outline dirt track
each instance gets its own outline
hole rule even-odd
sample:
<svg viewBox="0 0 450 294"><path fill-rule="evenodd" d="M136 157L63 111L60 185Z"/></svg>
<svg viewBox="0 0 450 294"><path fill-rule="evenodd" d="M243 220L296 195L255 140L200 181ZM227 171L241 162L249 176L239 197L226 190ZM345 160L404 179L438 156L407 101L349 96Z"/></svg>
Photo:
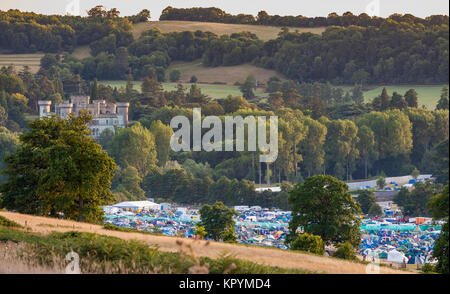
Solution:
<svg viewBox="0 0 450 294"><path fill-rule="evenodd" d="M177 239L187 245L191 244L195 256L203 256L212 258L216 258L224 253L228 253L237 258L263 264L280 267L302 269L319 273L348 274L366 274L367 265L345 261L332 258L276 249L252 246L244 246L215 242L209 242L209 245L205 247L205 241L194 241L190 239L135 233L106 230L101 226L71 221L55 219L1 211L0 215L30 228L32 232L43 233L49 233L52 231L62 232L75 230L76 231L88 232L117 237L128 240L133 239L139 240L153 246L157 246L161 251L175 252L179 251L180 247L177 243ZM385 274L403 274L408 272L384 267L380 267L380 273Z"/></svg>

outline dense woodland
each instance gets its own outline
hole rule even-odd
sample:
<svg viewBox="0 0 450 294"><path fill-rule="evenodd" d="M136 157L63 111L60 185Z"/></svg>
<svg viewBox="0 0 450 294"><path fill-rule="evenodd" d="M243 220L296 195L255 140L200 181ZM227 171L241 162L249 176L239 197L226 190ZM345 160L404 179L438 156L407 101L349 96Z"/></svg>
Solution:
<svg viewBox="0 0 450 294"><path fill-rule="evenodd" d="M46 15L29 12L23 12L16 10L0 11L0 48L9 50L16 53L32 53L38 51L57 53L63 51L71 51L77 46L90 44L95 41L111 34L115 36L118 44L124 46L132 40L131 29L132 31L132 23L142 22L147 21L150 17L150 11L144 10L136 15L123 18L119 16L120 12L113 8L107 11L100 6L91 9L88 13L88 17L53 15Z"/></svg>
<svg viewBox="0 0 450 294"><path fill-rule="evenodd" d="M364 103L362 88L369 83L448 83L448 25L430 21L426 26L419 21L397 22L393 17L376 26L329 27L322 35L292 32L284 28L277 39L264 42L248 32L219 36L209 32L177 32L164 34L157 29L147 31L134 41L131 34L132 22L147 21L150 12L144 11L133 18L120 18L118 11L106 11L96 7L84 18L40 15L10 11L1 14L0 47L17 52L22 48L52 52L42 57L40 70L34 75L26 68L18 71L12 66L0 69L0 159L21 147L20 134L30 132L28 123L37 113L37 101L45 99L57 103L69 98L71 94L85 94L112 102L130 101L130 126L115 133L104 132L98 141L117 164L111 188L117 200L151 197L186 203L213 203L218 199L227 205L254 204L287 208L287 192L292 184L298 183L313 175L326 174L344 180L411 174L414 169L435 175L442 184L448 181L448 168L440 163L448 161L449 107L448 87L444 87L435 109L422 108L413 85L406 93L388 93L385 88L372 102ZM201 107L203 115L216 115L223 119L225 115L279 116L279 158L272 164L259 164L259 152L172 152L168 144L173 131L169 126L172 116L183 115L192 118L192 107ZM279 71L289 78L283 81L273 76L263 87L268 94L267 100L255 96L256 83L251 74L245 81L239 81L242 96L230 96L225 99L215 99L204 94L194 80L186 89L181 83L173 91L164 91L162 85L167 67L174 60L192 61L200 58L206 66L234 65L249 62ZM81 44L89 44L93 56L80 60L63 52ZM35 29L59 40L57 46L50 50L43 37L35 40L26 34ZM255 184L283 183L282 193L265 192L260 194L255 192ZM99 79L127 79L126 88L118 88L98 84ZM7 41L21 30L28 40L25 47L7 47L17 43ZM140 92L134 86L134 80L143 80ZM348 92L338 84L354 84Z"/></svg>
<svg viewBox="0 0 450 294"><path fill-rule="evenodd" d="M330 82L334 84L374 84L417 83L424 84L448 82L448 49L449 45L448 16L433 16L425 20L406 15L402 16L394 15L373 25L363 25L357 22L346 25L331 22L323 35L308 33L289 32L288 28L282 28L278 38L264 42L251 33L245 32L219 36L209 32L177 32L164 34L157 29L148 30L134 41L132 34L133 22L146 21L151 13L145 10L135 16L121 18L117 10L107 11L100 7L95 7L89 11L89 17L48 16L11 10L7 12L0 12L0 48L15 53L34 52L39 51L56 53L71 52L76 46L89 44L93 56L80 60L71 57L69 61L72 73L79 74L85 79L124 79L130 67L135 79L141 79L148 75L151 67L155 69L161 82L164 78L164 72L172 61L190 61L201 58L204 66L219 66L236 65L251 62L256 65L276 70L293 80L301 82Z"/></svg>

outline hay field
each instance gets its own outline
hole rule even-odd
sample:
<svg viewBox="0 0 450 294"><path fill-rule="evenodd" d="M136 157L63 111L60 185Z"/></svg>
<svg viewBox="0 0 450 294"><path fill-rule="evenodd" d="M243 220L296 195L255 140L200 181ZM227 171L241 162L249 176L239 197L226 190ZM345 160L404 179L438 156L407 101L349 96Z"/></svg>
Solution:
<svg viewBox="0 0 450 294"><path fill-rule="evenodd" d="M12 65L14 65L17 71L21 71L26 64L30 67L30 72L35 73L39 70L40 66L40 59L45 55L42 53L34 53L32 54L0 54L0 67Z"/></svg>
<svg viewBox="0 0 450 294"><path fill-rule="evenodd" d="M243 82L249 74L253 74L256 80L260 82L266 83L269 78L273 76L276 76L282 80L286 80L284 76L274 70L271 70L255 66L248 63L239 65L231 66L205 67L202 65L201 60L197 60L190 62L172 62L166 72L166 79L169 80L169 75L172 70L179 70L181 74L180 81L187 82L189 81L191 76L194 75L198 78L198 82L208 83L223 82L233 86L236 81Z"/></svg>
<svg viewBox="0 0 450 294"><path fill-rule="evenodd" d="M208 22L180 21L171 21L166 20L162 21L152 21L144 23L135 24L134 27L133 34L134 38L139 37L142 32L150 29L156 27L160 28L163 33L178 31L194 31L198 30L205 31L209 31L219 35L236 33L244 31L248 31L257 35L260 39L265 41L276 38L281 29L280 27L255 25L237 24L228 24ZM291 27L289 31L310 32L320 34L326 29L325 27L309 28L299 28Z"/></svg>

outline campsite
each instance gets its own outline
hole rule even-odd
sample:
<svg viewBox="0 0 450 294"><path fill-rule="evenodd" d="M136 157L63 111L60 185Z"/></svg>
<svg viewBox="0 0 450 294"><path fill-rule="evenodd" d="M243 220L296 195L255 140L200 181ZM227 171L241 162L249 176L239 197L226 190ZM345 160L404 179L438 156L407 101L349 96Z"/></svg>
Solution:
<svg viewBox="0 0 450 294"><path fill-rule="evenodd" d="M434 242L440 233L442 222L431 224L431 219L427 219L428 224L424 224L425 218L415 218L399 221L400 218L386 216L385 218L364 218L361 227L361 242L358 252L363 261L376 261L396 267L404 267L408 264L416 265L417 269L426 263L434 263L432 256ZM137 201L135 202L124 202L104 207L105 215L105 222L120 227L130 228L148 232L159 232L165 235L195 239L195 225L201 221L197 209L165 203L158 204L151 201ZM233 208L239 213L235 218L235 227L239 245L243 244L288 249L284 241L288 231L288 227L291 216L289 211L273 210L256 206L237 206Z"/></svg>

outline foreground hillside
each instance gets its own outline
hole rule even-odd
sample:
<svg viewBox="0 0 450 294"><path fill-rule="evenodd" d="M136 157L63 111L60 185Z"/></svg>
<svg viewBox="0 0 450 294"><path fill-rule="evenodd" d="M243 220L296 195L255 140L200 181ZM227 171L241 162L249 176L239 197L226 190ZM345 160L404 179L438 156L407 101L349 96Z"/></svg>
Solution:
<svg viewBox="0 0 450 294"><path fill-rule="evenodd" d="M30 232L48 234L52 232L65 232L72 231L87 232L116 237L126 240L136 240L144 242L152 246L156 246L160 251L167 252L178 252L180 241L192 249L189 254L198 257L218 258L222 256L226 253L238 259L280 268L295 269L319 273L333 273L338 274L343 273L366 274L366 265L327 257L323 257L309 254L262 247L248 246L230 244L215 242L208 242L209 246L205 246L206 241L194 241L190 239L135 233L105 230L102 226L63 220L59 220L55 219L1 211L0 215L5 217L21 225L26 226ZM396 270L385 267L380 267L380 273L388 274L405 273L405 271Z"/></svg>

